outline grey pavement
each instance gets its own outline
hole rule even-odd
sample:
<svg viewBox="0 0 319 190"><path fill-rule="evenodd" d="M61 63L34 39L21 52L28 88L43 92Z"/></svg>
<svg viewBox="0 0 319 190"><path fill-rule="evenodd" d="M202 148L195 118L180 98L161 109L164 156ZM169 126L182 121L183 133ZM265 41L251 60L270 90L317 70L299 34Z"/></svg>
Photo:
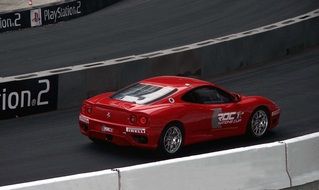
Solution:
<svg viewBox="0 0 319 190"><path fill-rule="evenodd" d="M57 2L63 1L61 0L31 0L32 3L30 6L29 2L30 0L0 0L0 13L3 12L14 11L12 10L23 9L30 8L47 4Z"/></svg>

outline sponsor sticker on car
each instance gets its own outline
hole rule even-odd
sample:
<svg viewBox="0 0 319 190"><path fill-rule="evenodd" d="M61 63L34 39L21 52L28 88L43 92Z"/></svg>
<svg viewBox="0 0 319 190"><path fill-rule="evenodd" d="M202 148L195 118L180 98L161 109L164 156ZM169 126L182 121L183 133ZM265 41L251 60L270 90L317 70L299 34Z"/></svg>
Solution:
<svg viewBox="0 0 319 190"><path fill-rule="evenodd" d="M220 113L218 114L218 118L219 124L231 124L238 123L242 121L242 115L245 113L240 111L241 112L234 112Z"/></svg>
<svg viewBox="0 0 319 190"><path fill-rule="evenodd" d="M134 133L145 134L146 133L146 129L144 128L134 128L126 127L126 132L130 133Z"/></svg>
<svg viewBox="0 0 319 190"><path fill-rule="evenodd" d="M113 131L113 129L109 127L103 125L101 128L102 133L103 132L107 132L112 133Z"/></svg>

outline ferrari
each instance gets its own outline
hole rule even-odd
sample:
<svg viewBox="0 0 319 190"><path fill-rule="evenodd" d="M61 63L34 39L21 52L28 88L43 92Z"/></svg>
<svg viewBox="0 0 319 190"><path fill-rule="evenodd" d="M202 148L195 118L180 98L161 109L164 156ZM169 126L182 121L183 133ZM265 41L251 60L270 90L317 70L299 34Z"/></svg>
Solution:
<svg viewBox="0 0 319 190"><path fill-rule="evenodd" d="M278 126L280 114L280 108L272 101L264 97L258 96L246 96L236 93L228 91L219 86L212 83L197 79L184 77L170 76L160 76L143 80L128 86L116 92L109 92L100 94L84 101L79 114L79 124L81 133L89 138L94 142L106 141L119 146L131 146L141 148L158 150L164 154L169 155L173 155L180 151L182 147L188 145L196 143L245 134L255 138L259 138L265 135L267 131Z"/></svg>

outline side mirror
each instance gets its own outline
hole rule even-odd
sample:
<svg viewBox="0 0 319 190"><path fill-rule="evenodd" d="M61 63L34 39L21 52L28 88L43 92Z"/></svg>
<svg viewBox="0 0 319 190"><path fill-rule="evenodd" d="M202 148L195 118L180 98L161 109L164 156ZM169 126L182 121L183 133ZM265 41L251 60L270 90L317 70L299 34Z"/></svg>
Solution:
<svg viewBox="0 0 319 190"><path fill-rule="evenodd" d="M237 93L232 93L232 94L234 98L233 100L236 102L239 102L241 99L241 95Z"/></svg>

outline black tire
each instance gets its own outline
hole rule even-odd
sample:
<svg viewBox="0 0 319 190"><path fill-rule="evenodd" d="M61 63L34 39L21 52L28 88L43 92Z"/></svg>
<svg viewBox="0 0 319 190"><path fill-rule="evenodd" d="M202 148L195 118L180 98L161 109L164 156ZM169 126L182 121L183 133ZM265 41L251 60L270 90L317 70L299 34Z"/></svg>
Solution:
<svg viewBox="0 0 319 190"><path fill-rule="evenodd" d="M160 138L159 147L160 154L164 156L173 156L177 154L181 149L184 142L184 136L182 128L179 123L172 123L168 125L163 131Z"/></svg>
<svg viewBox="0 0 319 190"><path fill-rule="evenodd" d="M269 113L267 109L263 108L257 108L252 114L248 123L247 130L247 134L249 137L256 138L260 138L264 136L267 132L269 127L270 122L269 117Z"/></svg>

